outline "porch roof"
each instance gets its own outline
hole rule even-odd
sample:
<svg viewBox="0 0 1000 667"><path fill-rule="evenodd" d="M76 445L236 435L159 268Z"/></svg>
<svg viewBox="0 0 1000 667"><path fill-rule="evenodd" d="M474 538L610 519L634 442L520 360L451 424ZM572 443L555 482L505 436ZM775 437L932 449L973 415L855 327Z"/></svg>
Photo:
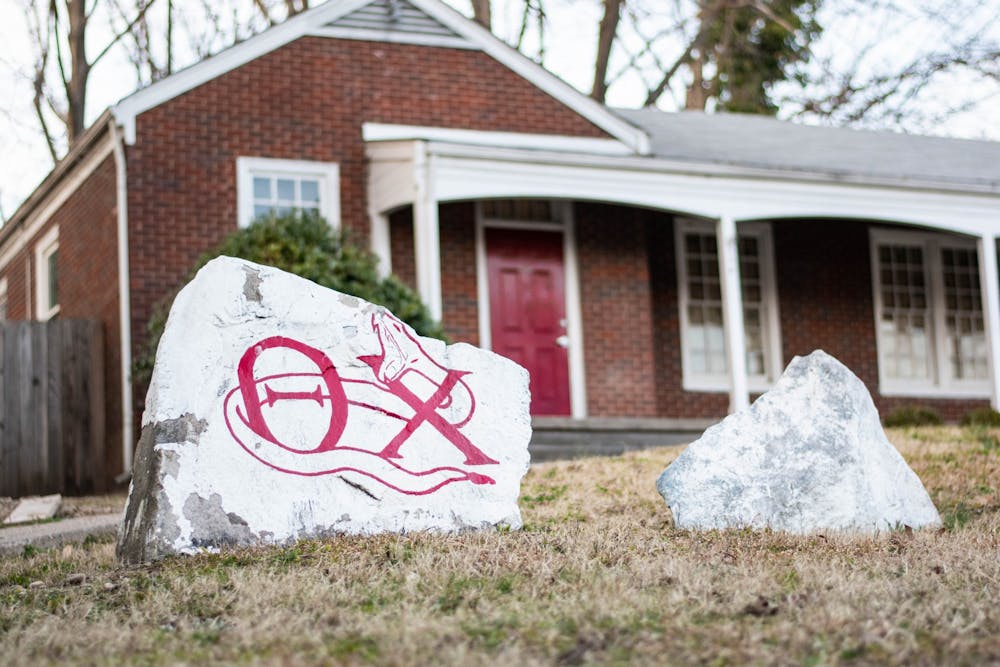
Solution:
<svg viewBox="0 0 1000 667"><path fill-rule="evenodd" d="M910 135L884 131L870 131L802 125L750 114L686 112L673 113L652 109L615 109L616 113L649 134L653 155L660 158L703 164L708 163L760 169L807 172L855 182L864 179L890 179L913 186L941 186L1000 194L1000 142L955 139Z"/></svg>

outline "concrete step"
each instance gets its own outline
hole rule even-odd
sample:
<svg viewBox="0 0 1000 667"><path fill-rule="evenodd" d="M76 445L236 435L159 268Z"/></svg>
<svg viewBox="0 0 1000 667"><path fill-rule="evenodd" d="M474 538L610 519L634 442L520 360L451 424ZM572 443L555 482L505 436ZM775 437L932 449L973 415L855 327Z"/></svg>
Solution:
<svg viewBox="0 0 1000 667"><path fill-rule="evenodd" d="M631 419L597 418L578 419L543 417L535 417L533 421L533 434L530 447L532 461L557 460L593 456L611 456L652 447L686 444L698 438L714 420L674 419Z"/></svg>

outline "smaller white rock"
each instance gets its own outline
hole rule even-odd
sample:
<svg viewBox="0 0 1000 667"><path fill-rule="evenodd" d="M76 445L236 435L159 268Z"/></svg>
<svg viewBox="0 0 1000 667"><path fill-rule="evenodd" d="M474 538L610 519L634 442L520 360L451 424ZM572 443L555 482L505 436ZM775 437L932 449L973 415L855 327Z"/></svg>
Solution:
<svg viewBox="0 0 1000 667"><path fill-rule="evenodd" d="M33 496L23 498L3 522L8 525L28 522L45 520L53 518L61 506L62 499L60 494L44 496Z"/></svg>
<svg viewBox="0 0 1000 667"><path fill-rule="evenodd" d="M702 529L767 528L795 533L826 531L852 531L871 533L908 526L914 528L940 525L940 517L921 482L886 437L870 395L860 379L833 357L819 350L807 356L794 358L779 381L747 410L731 415L709 429L674 461L659 478L656 487L670 507L677 527Z"/></svg>

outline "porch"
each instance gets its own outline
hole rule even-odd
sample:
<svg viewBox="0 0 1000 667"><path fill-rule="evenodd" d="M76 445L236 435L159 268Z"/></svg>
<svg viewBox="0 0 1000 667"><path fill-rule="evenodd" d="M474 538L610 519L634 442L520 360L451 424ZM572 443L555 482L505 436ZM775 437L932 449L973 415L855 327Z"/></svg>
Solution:
<svg viewBox="0 0 1000 667"><path fill-rule="evenodd" d="M476 146L416 140L369 144L372 245L393 271L415 286L454 338L491 347L490 292L484 231L492 227L539 228L561 232L564 237L566 337L570 414L574 418L715 419L749 404L752 395L766 390L793 356L821 348L842 360L867 383L881 411L918 401L955 420L971 408L997 402L1000 343L1000 295L995 238L1000 212L993 194L898 183L852 182L848 179L673 163L657 159ZM552 213L547 219L503 219L496 210L538 210L543 201Z"/></svg>

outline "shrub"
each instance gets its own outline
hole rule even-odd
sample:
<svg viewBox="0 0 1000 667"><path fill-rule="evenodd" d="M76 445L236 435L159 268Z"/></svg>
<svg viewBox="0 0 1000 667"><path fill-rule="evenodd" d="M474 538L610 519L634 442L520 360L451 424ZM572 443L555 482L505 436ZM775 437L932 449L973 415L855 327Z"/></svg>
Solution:
<svg viewBox="0 0 1000 667"><path fill-rule="evenodd" d="M927 426L943 424L940 414L935 410L926 406L912 405L898 407L883 418L883 422L886 427Z"/></svg>
<svg viewBox="0 0 1000 667"><path fill-rule="evenodd" d="M369 251L352 242L346 234L333 229L323 218L315 214L298 213L263 217L246 228L234 232L215 249L201 256L182 283L186 285L207 262L221 255L228 255L271 266L293 273L325 287L349 294L386 307L422 335L445 339L441 325L431 318L428 311L415 292L394 277L380 278L377 269L377 258ZM169 310L182 286L178 286L155 306L146 327L146 339L133 364L133 380L140 386L146 385L151 377L157 347L165 326Z"/></svg>
<svg viewBox="0 0 1000 667"><path fill-rule="evenodd" d="M974 409L965 415L964 415L961 421L961 425L966 426L989 426L996 427L1000 426L1000 412L990 407L982 407Z"/></svg>

